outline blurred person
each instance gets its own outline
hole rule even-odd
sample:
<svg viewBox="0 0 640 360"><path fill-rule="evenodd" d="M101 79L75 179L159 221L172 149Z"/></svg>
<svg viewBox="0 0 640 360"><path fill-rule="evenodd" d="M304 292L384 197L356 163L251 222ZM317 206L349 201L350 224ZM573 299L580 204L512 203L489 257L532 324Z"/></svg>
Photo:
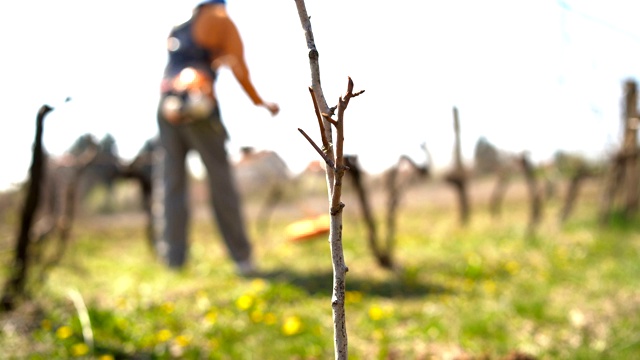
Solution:
<svg viewBox="0 0 640 360"><path fill-rule="evenodd" d="M156 179L158 200L155 211L158 226L156 250L165 264L174 269L182 268L187 260L189 209L187 185L186 157L189 150L197 150L207 171L208 190L213 214L229 254L233 260L240 275L255 275L256 269L252 253L252 246L248 238L239 195L226 150L227 133L220 116L220 111L215 91L216 70L222 66L228 66L237 80L253 103L268 110L273 117L279 113L279 105L262 99L252 84L244 55L243 44L239 31L227 13L225 0L202 1L196 6L190 19L184 23L173 28L168 38L168 60L161 85L161 99L158 111L158 122L162 156L157 167Z"/></svg>

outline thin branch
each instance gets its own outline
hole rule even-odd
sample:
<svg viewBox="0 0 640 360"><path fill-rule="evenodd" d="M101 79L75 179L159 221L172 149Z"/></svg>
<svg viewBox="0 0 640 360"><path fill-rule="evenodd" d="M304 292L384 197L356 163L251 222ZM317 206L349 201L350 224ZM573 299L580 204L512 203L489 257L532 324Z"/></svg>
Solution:
<svg viewBox="0 0 640 360"><path fill-rule="evenodd" d="M337 120L332 119L331 116L331 115L325 113L321 114L323 115L324 119L333 125L337 127L338 125Z"/></svg>
<svg viewBox="0 0 640 360"><path fill-rule="evenodd" d="M330 148L330 144L329 139L327 139L325 130L324 125L323 118L320 111L317 100L314 94L314 91L312 87L309 87L309 91L312 98L312 100L314 107L315 112L318 122L321 134L322 142L324 149L328 149Z"/></svg>
<svg viewBox="0 0 640 360"><path fill-rule="evenodd" d="M338 118L336 127L338 132L337 137L338 141L337 142L336 157L339 159L343 159L343 148L344 136L343 138L344 131L343 127L344 119L344 113L349 103L350 99L364 93L364 89L354 94L353 91L354 84L352 79L348 76L348 81L347 92L343 98L339 99L338 112ZM337 167L344 166L343 163L337 164Z"/></svg>
<svg viewBox="0 0 640 360"><path fill-rule="evenodd" d="M334 163L327 155L323 150L319 148L311 138L300 128L298 128L298 130L309 142L325 161L329 167L336 171L336 167Z"/></svg>
<svg viewBox="0 0 640 360"><path fill-rule="evenodd" d="M332 203L331 207L332 211L340 211L344 205L340 202L342 186L342 180L344 173L348 168L344 162L344 113L348 105L350 99L355 96L353 92L353 87L354 85L352 80L349 76L348 83L347 92L344 97L339 99L337 110L338 119L333 123L336 128L337 133L336 136L336 164L335 169L336 172L334 186L334 190L332 196ZM360 95L363 91L358 92Z"/></svg>

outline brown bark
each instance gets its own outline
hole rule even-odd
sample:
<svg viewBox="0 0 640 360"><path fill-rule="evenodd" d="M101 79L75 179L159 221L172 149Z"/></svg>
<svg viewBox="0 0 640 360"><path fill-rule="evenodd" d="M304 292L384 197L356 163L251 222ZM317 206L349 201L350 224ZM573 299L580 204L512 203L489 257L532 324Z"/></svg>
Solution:
<svg viewBox="0 0 640 360"><path fill-rule="evenodd" d="M542 207L542 200L535 174L533 165L529 159L527 153L521 155L520 160L521 164L527 184L530 200L530 211L529 230L532 231L536 228L541 219Z"/></svg>
<svg viewBox="0 0 640 360"><path fill-rule="evenodd" d="M43 180L45 176L45 169L46 155L43 148L44 117L54 109L47 105L43 105L38 112L36 123L36 131L29 176L28 189L22 213L19 231L16 242L15 255L13 263L13 270L5 286L1 305L4 310L9 310L13 309L19 297L23 296L29 265L29 245L31 241L30 234L36 211L39 204Z"/></svg>
<svg viewBox="0 0 640 360"><path fill-rule="evenodd" d="M456 192L458 200L460 219L460 224L465 225L469 222L470 214L470 209L467 185L468 182L467 175L462 162L460 132L460 126L459 121L458 110L455 106L453 109L455 138L454 153L454 169L447 175L445 179L449 184L453 186Z"/></svg>
<svg viewBox="0 0 640 360"><path fill-rule="evenodd" d="M52 256L46 259L40 259L41 265L38 276L42 282L50 269L60 262L67 248L70 235L75 214L76 206L78 203L78 191L80 179L85 171L93 162L97 153L95 149L90 149L84 153L70 165L70 169L71 173L69 179L63 185L61 192L61 202L58 207L58 212L44 215L51 217L54 227L51 232L57 231L58 235L58 244L54 247ZM43 249L49 233L45 234L41 234L34 244L33 249L34 254L41 255L44 251Z"/></svg>
<svg viewBox="0 0 640 360"><path fill-rule="evenodd" d="M609 167L604 180L604 189L602 194L602 198L599 211L599 221L601 225L607 224L612 211L614 207L615 200L620 189L618 184L621 184L624 177L624 169L622 157L618 155L614 156L610 162Z"/></svg>
<svg viewBox="0 0 640 360"><path fill-rule="evenodd" d="M501 214L503 200L509 183L510 178L509 166L503 165L498 169L496 178L496 182L492 191L489 204L490 212L493 217L499 217Z"/></svg>
<svg viewBox="0 0 640 360"><path fill-rule="evenodd" d="M637 105L637 87L634 81L629 80L624 85L623 138L621 148L611 159L608 174L605 178L604 188L599 213L599 220L602 225L607 223L611 214L618 202L622 203L622 211L625 217L629 218L637 212L639 204L640 169L637 140L637 131L640 120Z"/></svg>
<svg viewBox="0 0 640 360"><path fill-rule="evenodd" d="M363 218L368 231L368 241L369 247L378 263L381 267L389 269L393 267L390 242L387 240L387 247L383 248L379 244L376 224L369 201L369 194L362 180L362 172L356 156L352 155L348 155L344 157L345 159L345 164L349 169L346 175L351 179L359 200Z"/></svg>
<svg viewBox="0 0 640 360"><path fill-rule="evenodd" d="M639 122L637 104L638 100L636 83L630 80L625 83L625 107L623 123L624 127L624 138L622 151L625 157L625 179L624 190L626 194L624 208L625 217L630 217L637 212L639 199L639 184L640 178L638 162L638 138L637 134Z"/></svg>
<svg viewBox="0 0 640 360"><path fill-rule="evenodd" d="M584 180L589 176L589 172L586 166L580 166L575 173L571 178L567 191L565 201L562 209L560 219L562 223L566 222L570 215L573 210L576 200L578 196L580 186Z"/></svg>

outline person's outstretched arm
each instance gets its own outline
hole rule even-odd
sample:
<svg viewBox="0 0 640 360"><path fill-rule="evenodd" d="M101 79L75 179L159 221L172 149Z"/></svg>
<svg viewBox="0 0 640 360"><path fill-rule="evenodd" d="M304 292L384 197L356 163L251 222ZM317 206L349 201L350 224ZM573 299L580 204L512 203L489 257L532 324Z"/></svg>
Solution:
<svg viewBox="0 0 640 360"><path fill-rule="evenodd" d="M277 105L273 103L265 103L258 94L256 89L251 81L249 72L244 55L244 46L238 30L233 22L228 17L229 21L227 33L227 40L225 44L225 51L226 55L223 59L231 69L235 77L256 106L265 106L274 116L278 113L279 109Z"/></svg>
<svg viewBox="0 0 640 360"><path fill-rule="evenodd" d="M244 55L244 46L238 30L234 23L229 17L223 5L211 5L202 8L194 27L194 38L196 42L209 49L214 54L215 62L214 67L219 67L223 65L229 66L234 76L254 104L258 106L262 106L268 109L272 115L276 115L279 111L278 105L274 103L264 102L258 93L251 81L248 69Z"/></svg>

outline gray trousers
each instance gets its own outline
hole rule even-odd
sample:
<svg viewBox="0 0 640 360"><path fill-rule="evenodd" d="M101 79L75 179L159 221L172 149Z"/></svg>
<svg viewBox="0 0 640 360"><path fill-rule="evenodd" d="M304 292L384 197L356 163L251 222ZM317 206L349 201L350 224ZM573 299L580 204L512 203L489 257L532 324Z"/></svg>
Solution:
<svg viewBox="0 0 640 360"><path fill-rule="evenodd" d="M227 134L221 122L218 108L209 120L194 122L182 125L173 125L164 120L161 114L158 115L161 154L157 162L154 188L157 189L154 211L158 255L169 267L176 268L182 267L186 261L188 252L189 193L186 160L187 154L191 149L198 152L207 171L208 188L213 215L229 253L233 260L237 262L250 259L252 248L246 234L240 199L228 158L226 147Z"/></svg>

